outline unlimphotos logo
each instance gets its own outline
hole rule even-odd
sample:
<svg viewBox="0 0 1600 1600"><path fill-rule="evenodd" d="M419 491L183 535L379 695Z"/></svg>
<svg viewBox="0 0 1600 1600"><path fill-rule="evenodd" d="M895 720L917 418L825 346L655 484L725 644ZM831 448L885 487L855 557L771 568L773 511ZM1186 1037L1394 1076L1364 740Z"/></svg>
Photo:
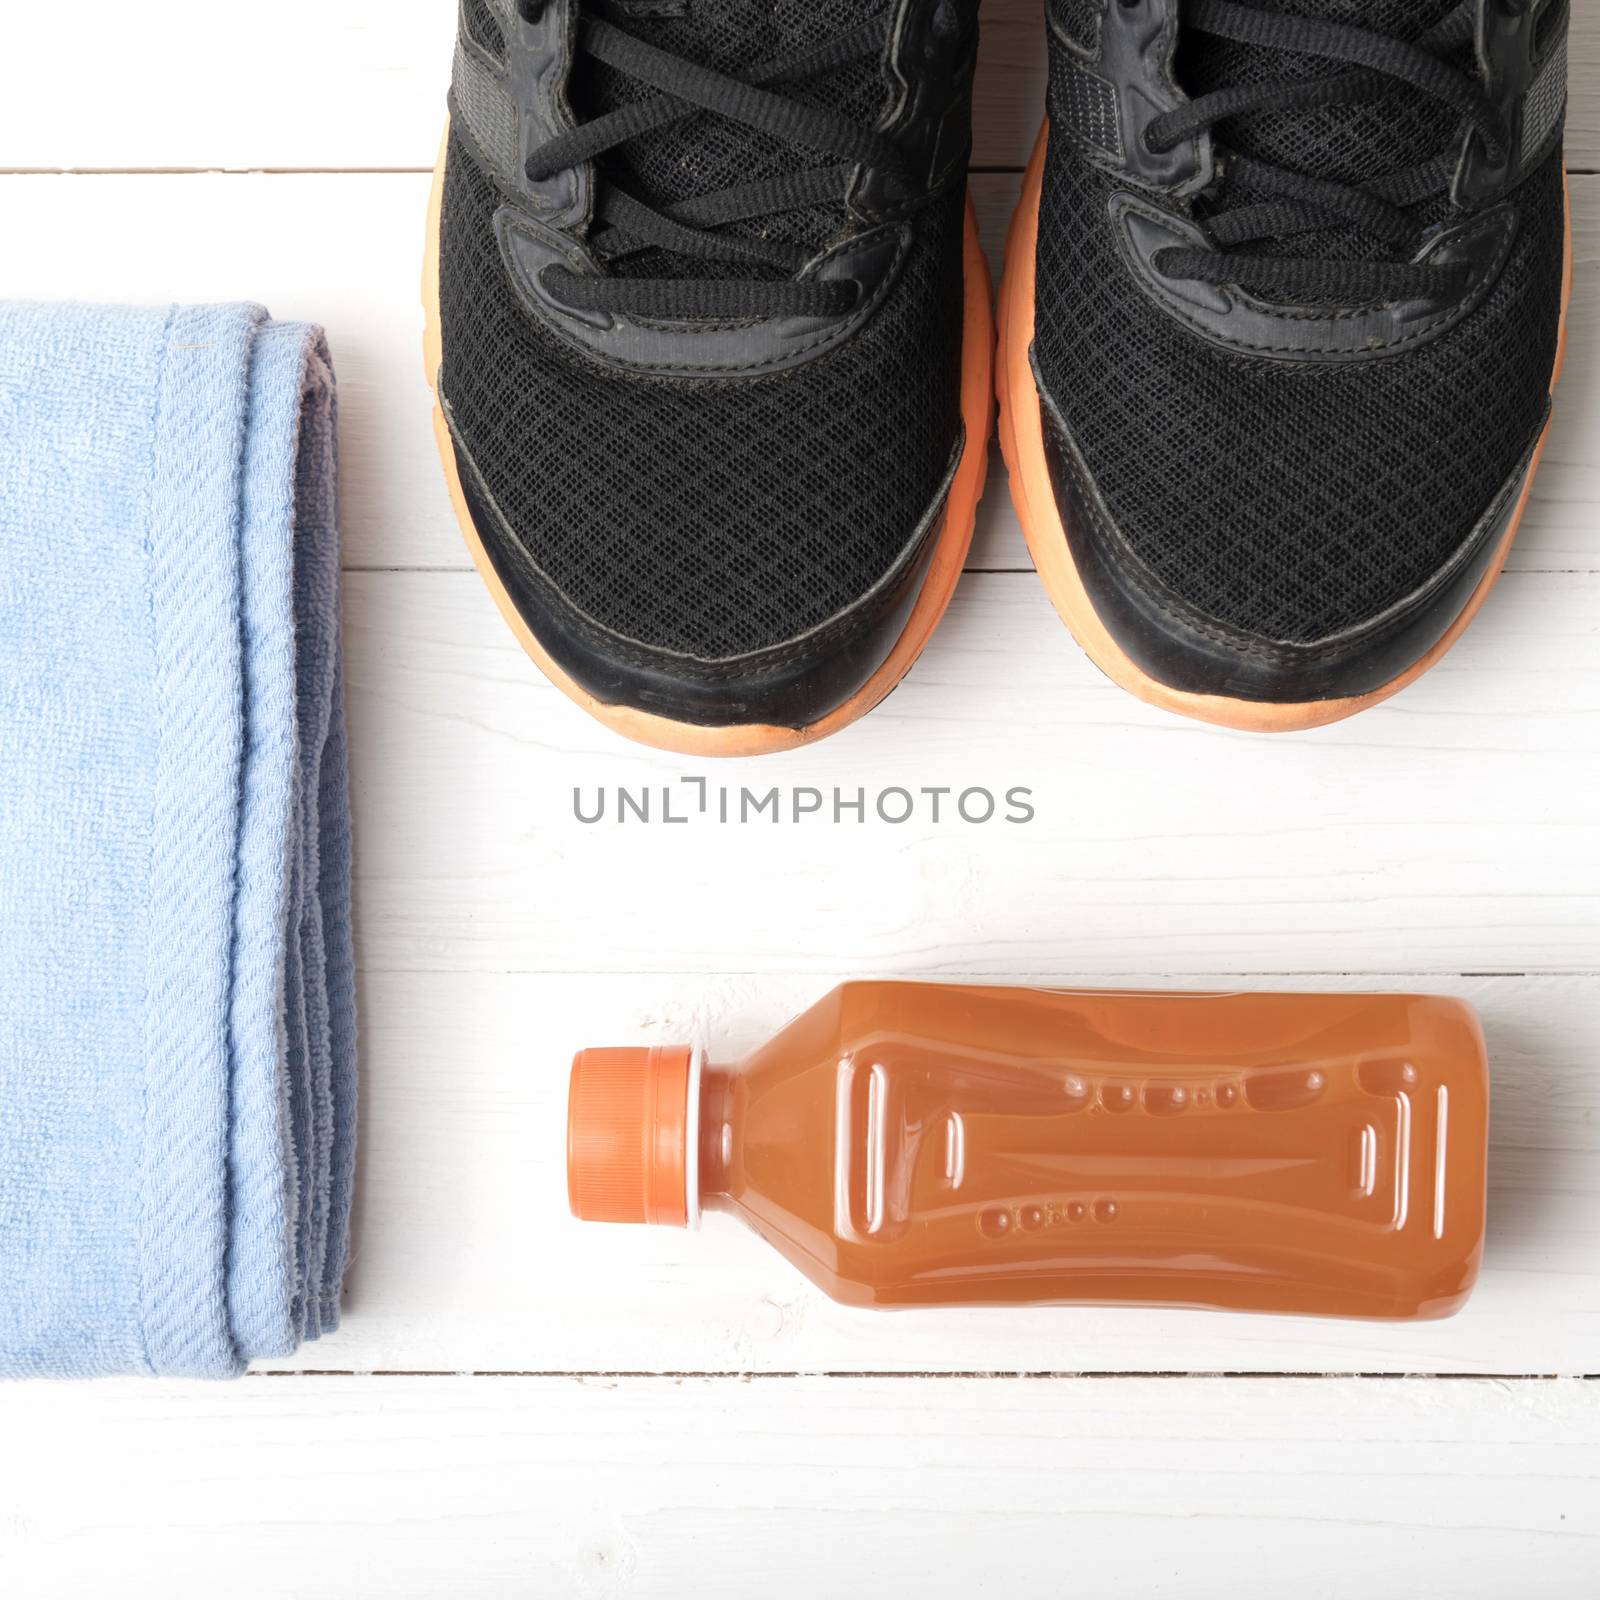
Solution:
<svg viewBox="0 0 1600 1600"><path fill-rule="evenodd" d="M698 822L739 825L866 824L904 825L915 821L935 825L1030 824L1036 816L1031 787L1012 786L999 791L983 786L856 787L772 786L764 789L711 784L705 777L692 776L657 786L575 786L572 793L572 815L581 824L689 825Z"/></svg>

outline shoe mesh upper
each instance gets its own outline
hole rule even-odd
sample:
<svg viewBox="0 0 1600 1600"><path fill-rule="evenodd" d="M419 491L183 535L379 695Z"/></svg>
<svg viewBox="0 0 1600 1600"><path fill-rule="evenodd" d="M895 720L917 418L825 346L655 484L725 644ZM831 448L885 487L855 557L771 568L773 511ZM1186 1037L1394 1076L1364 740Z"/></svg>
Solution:
<svg viewBox="0 0 1600 1600"><path fill-rule="evenodd" d="M1371 619L1430 578L1461 544L1515 470L1544 415L1558 332L1564 211L1559 152L1520 187L1521 229L1505 271L1485 302L1449 334L1402 355L1354 364L1283 362L1233 354L1177 323L1144 295L1116 249L1106 206L1117 182L1078 159L1060 139L1049 150L1039 227L1036 354L1042 378L1123 536L1157 578L1203 614L1239 630L1282 642L1307 643ZM1316 129L1254 130L1276 158L1328 176L1348 166L1348 151L1365 139L1380 167L1433 131L1396 112L1378 139L1369 119L1331 118ZM1325 0L1330 15L1343 16L1358 0Z"/></svg>
<svg viewBox="0 0 1600 1600"><path fill-rule="evenodd" d="M520 542L556 588L603 626L652 646L717 659L783 643L854 603L890 568L934 503L960 437L960 366L962 323L962 195L951 192L918 218L916 241L887 303L845 344L796 368L759 379L690 381L619 374L559 341L521 306L507 280L492 226L499 192L456 136L451 136L441 232L442 386L461 440Z"/></svg>
<svg viewBox="0 0 1600 1600"><path fill-rule="evenodd" d="M499 20L491 9L486 0L464 0L462 11L462 22L468 35L487 53L498 60L503 58L506 47L505 35Z"/></svg>

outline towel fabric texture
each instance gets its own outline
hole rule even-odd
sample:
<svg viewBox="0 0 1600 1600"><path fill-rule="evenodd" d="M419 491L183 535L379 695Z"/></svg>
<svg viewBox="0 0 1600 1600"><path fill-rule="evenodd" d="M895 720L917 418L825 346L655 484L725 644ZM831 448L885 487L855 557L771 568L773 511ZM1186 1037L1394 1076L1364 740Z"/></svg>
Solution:
<svg viewBox="0 0 1600 1600"><path fill-rule="evenodd" d="M243 305L132 309L0 302L0 1376L237 1375L251 1358L281 1356L336 1325L349 1234L355 1127L355 1016L350 904L350 833L340 659L333 377L322 332Z"/></svg>

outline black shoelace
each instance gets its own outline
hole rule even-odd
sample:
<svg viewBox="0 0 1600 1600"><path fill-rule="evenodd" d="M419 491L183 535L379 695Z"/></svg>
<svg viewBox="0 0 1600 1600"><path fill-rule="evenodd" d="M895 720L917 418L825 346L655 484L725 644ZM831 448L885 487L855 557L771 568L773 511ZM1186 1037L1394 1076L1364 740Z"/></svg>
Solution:
<svg viewBox="0 0 1600 1600"><path fill-rule="evenodd" d="M654 46L590 10L580 18L580 47L593 59L654 91L552 138L528 156L527 175L534 182L590 161L687 116L708 112L834 161L659 206L626 190L612 173L601 173L589 245L602 265L651 248L708 263L707 276L668 278L581 274L556 265L543 274L548 291L571 308L669 320L749 320L779 316L838 315L852 308L860 292L853 282L811 280L799 276L814 252L796 244L721 230L726 226L811 206L844 203L852 174L861 166L897 171L903 164L892 141L838 113L791 98L778 91L881 54L887 41L888 17L848 31L821 47L801 49L754 66L746 80L730 76ZM778 276L717 276L712 263L762 268Z"/></svg>
<svg viewBox="0 0 1600 1600"><path fill-rule="evenodd" d="M1450 188L1459 146L1365 186L1333 182L1230 151L1215 134L1220 179L1210 198L1226 200L1230 189L1245 191L1239 204L1214 211L1203 224L1214 249L1176 247L1157 252L1153 264L1169 277L1238 286L1266 298L1354 305L1451 292L1464 269L1413 260L1430 237L1407 209ZM1504 154L1510 134L1477 78L1448 59L1471 40L1472 6L1463 2L1416 42L1320 19L1266 11L1232 0L1184 0L1182 25L1240 44L1326 59L1339 68L1323 76L1220 88L1157 118L1146 132L1152 150L1171 149L1200 132L1253 113L1306 111L1379 99L1403 86L1451 106L1476 128L1492 158ZM1350 225L1376 238L1406 260L1350 260L1251 253L1249 245ZM1533 0L1499 0L1501 4L1525 11Z"/></svg>

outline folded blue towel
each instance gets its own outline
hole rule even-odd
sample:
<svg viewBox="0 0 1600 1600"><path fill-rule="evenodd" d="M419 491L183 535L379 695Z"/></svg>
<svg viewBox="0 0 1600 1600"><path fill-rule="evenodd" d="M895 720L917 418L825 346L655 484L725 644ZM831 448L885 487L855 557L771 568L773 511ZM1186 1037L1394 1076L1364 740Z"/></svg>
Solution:
<svg viewBox="0 0 1600 1600"><path fill-rule="evenodd" d="M333 378L322 334L243 305L144 310L0 303L0 1376L229 1375L335 1327L348 1244L354 1154L355 1017L350 908L350 839L339 641Z"/></svg>

